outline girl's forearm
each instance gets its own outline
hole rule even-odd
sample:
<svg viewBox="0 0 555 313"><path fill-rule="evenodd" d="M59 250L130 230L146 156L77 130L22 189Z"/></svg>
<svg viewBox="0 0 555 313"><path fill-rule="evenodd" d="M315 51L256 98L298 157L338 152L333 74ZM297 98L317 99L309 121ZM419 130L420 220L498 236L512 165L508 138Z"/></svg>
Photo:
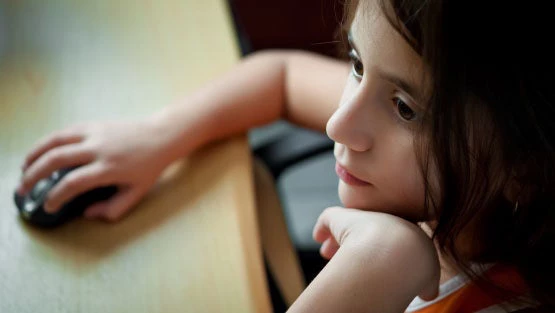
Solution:
<svg viewBox="0 0 555 313"><path fill-rule="evenodd" d="M211 83L174 105L167 107L152 118L163 134L163 139L168 147L167 153L173 159L186 155L209 142L245 132L249 129L283 118L287 119L299 125L315 129L324 130L326 121L332 113L340 98L344 80L348 72L347 66L341 62L307 53L275 51L255 54L248 57L227 74Z"/></svg>

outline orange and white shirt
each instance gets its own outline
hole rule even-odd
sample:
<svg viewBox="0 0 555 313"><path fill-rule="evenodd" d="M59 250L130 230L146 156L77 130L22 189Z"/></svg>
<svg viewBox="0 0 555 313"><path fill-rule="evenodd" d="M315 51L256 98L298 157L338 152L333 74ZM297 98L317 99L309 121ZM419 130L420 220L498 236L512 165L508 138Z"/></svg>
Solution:
<svg viewBox="0 0 555 313"><path fill-rule="evenodd" d="M439 297L431 301L424 301L418 297L414 299L406 310L405 313L498 313L513 312L527 307L526 305L520 304L512 304L509 298L503 299L495 298L490 295L464 275L459 275L440 285ZM503 286L518 295L523 296L527 294L526 284L518 272L512 267L501 265L494 265L485 271L484 276L497 285Z"/></svg>

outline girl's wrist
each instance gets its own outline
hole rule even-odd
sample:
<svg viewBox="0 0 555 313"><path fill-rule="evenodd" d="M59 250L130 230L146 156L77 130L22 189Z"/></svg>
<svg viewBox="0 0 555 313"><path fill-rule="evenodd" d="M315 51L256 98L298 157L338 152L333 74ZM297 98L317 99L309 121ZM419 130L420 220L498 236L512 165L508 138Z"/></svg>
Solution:
<svg viewBox="0 0 555 313"><path fill-rule="evenodd" d="M168 164L178 159L186 156L192 153L200 146L204 144L204 138L202 130L195 126L195 120L187 117L183 118L179 115L183 114L178 111L178 107L167 107L146 119L146 122L152 131L152 135L159 139L160 148Z"/></svg>

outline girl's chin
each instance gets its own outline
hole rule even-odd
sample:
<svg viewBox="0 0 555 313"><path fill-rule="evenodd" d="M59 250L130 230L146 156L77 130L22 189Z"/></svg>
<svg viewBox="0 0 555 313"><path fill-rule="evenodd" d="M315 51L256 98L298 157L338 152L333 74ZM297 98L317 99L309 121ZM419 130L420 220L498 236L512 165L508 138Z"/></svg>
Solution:
<svg viewBox="0 0 555 313"><path fill-rule="evenodd" d="M359 187L354 188L340 181L338 188L338 194L340 199L343 206L347 208L352 208L364 210L368 210L375 211L370 209L371 205L370 201L368 200L369 194L368 190L365 192Z"/></svg>
<svg viewBox="0 0 555 313"><path fill-rule="evenodd" d="M398 203L384 203L384 201L379 201L379 195L373 194L373 190L362 190L359 188L354 188L341 182L340 181L338 188L338 194L342 204L344 207L368 211L385 213L395 215L410 221L415 222L426 220L424 212L408 204L406 205L401 205Z"/></svg>

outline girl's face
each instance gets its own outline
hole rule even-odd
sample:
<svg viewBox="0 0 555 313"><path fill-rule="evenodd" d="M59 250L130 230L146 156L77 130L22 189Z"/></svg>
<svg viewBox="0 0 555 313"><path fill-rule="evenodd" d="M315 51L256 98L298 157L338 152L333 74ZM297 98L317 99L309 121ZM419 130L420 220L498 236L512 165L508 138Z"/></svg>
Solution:
<svg viewBox="0 0 555 313"><path fill-rule="evenodd" d="M344 206L348 207L389 213L413 220L423 220L428 216L424 208L424 182L415 151L415 135L423 112L422 101L424 88L423 83L423 65L419 56L389 23L377 3L368 4L361 1L350 31L350 53L353 65L352 72L347 81L340 105L328 122L327 129L328 136L336 142L334 152L337 161L336 170L340 178L339 187L339 195Z"/></svg>

